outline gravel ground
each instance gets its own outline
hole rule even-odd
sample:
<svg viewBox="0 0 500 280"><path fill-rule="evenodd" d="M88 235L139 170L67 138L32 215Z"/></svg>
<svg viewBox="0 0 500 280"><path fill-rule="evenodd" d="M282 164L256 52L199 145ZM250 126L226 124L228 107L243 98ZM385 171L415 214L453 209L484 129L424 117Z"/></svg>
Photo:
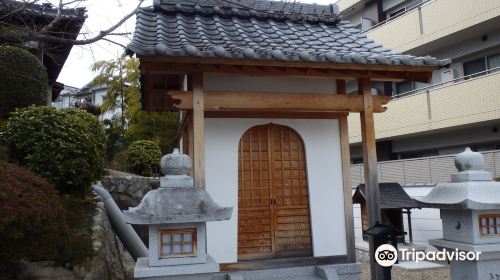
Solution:
<svg viewBox="0 0 500 280"><path fill-rule="evenodd" d="M403 269L396 267L392 268L392 280L451 280L450 272L448 264L442 268L424 269L413 270ZM358 258L358 260L362 265L362 280L370 280L370 272L369 263L363 258Z"/></svg>

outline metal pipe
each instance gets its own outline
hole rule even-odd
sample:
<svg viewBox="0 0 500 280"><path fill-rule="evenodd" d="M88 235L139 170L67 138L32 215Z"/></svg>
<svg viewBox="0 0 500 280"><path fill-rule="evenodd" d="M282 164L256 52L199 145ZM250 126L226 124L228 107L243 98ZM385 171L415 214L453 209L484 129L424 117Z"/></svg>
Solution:
<svg viewBox="0 0 500 280"><path fill-rule="evenodd" d="M100 195L104 203L108 218L112 227L116 234L120 239L134 260L137 261L138 258L143 257L148 257L148 249L135 231L130 224L127 224L124 219L122 212L112 197L110 193L99 184L96 184L91 187L96 193Z"/></svg>

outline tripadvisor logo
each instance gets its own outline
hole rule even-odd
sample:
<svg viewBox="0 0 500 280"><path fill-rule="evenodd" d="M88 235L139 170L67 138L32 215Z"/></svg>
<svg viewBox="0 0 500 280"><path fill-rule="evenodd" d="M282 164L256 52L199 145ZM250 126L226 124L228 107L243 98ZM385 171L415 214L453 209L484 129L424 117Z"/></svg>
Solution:
<svg viewBox="0 0 500 280"><path fill-rule="evenodd" d="M426 251L416 251L414 248L410 250L406 249L400 249L399 252L401 257L400 261L414 261L418 263L420 261L478 261L480 256L481 252L471 252L459 251L459 249L452 250ZM389 244L383 244L376 249L375 254L375 259L378 264L383 267L388 267L394 265L398 259L398 252L395 247Z"/></svg>
<svg viewBox="0 0 500 280"><path fill-rule="evenodd" d="M379 246L375 252L375 259L377 263L381 266L385 267L389 267L396 263L398 256L397 251L394 246L393 246L389 244L384 244L380 246Z"/></svg>

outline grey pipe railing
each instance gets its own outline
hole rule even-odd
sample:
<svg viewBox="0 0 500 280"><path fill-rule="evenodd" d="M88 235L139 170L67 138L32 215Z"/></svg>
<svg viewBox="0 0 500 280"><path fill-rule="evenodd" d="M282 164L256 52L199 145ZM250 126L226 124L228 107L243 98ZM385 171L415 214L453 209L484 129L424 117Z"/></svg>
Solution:
<svg viewBox="0 0 500 280"><path fill-rule="evenodd" d="M139 257L148 257L148 249L135 231L130 224L127 224L124 219L122 212L114 200L109 192L100 185L96 184L91 187L96 193L100 195L104 203L108 218L112 227L116 234L120 239L132 257L136 261Z"/></svg>

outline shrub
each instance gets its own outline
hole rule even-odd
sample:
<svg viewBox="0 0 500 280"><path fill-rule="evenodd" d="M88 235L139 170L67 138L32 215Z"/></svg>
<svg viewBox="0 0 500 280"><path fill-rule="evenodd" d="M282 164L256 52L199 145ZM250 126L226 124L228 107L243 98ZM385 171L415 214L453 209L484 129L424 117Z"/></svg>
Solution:
<svg viewBox="0 0 500 280"><path fill-rule="evenodd" d="M105 136L104 129L96 117L82 110L76 109L69 109L57 110L51 107L43 106L30 106L30 107L18 110L12 114L11 118L6 121L0 130L0 144L7 148L9 160L26 166L34 172L52 182L62 194L82 194L90 192L90 184L101 176L103 168L103 159L105 144Z"/></svg>
<svg viewBox="0 0 500 280"><path fill-rule="evenodd" d="M137 174L144 176L152 176L154 168L158 166L162 156L161 151L158 145L151 141L147 140L140 140L136 141L129 146L127 153L127 163L129 170Z"/></svg>
<svg viewBox="0 0 500 280"><path fill-rule="evenodd" d="M47 74L43 65L39 62L37 58L27 51L16 47L8 46L0 46L0 118L5 118L18 107L26 107L33 104L38 105L46 105L48 101L48 81Z"/></svg>
<svg viewBox="0 0 500 280"><path fill-rule="evenodd" d="M64 230L65 223L63 206L55 188L44 179L35 175L26 169L0 160L0 214L0 243L2 247L0 251L0 270L5 270L11 264L21 259L26 259L30 260L44 258L49 259L57 255L58 249L61 245L59 237Z"/></svg>

